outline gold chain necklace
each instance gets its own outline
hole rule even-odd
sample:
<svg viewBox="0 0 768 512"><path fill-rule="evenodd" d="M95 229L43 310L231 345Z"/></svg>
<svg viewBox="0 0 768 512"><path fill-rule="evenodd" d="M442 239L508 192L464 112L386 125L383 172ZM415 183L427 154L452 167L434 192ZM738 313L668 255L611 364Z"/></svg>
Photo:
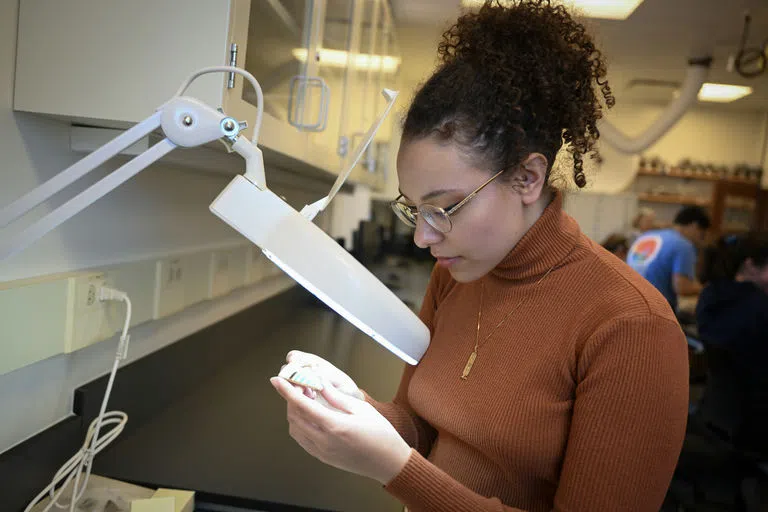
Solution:
<svg viewBox="0 0 768 512"><path fill-rule="evenodd" d="M461 376L461 380L466 380L474 364L478 354L478 349L488 341L495 332L497 328L501 326L508 318L520 308L525 301L525 298L521 299L516 305L491 331L481 343L479 343L479 337L481 317L483 301L484 283L481 282L481 291L477 322L476 337L474 348L467 361ZM556 266L556 265L550 268L541 278L534 283L534 288L546 278Z"/></svg>

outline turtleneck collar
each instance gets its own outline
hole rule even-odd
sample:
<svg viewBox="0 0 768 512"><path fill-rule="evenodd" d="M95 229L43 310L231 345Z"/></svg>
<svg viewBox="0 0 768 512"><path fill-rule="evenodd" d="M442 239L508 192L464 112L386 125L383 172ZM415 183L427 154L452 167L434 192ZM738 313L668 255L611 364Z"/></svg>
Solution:
<svg viewBox="0 0 768 512"><path fill-rule="evenodd" d="M520 279L528 279L544 274L552 267L558 264L569 254L576 244L580 229L575 221L563 212L562 207L563 200L561 192L555 191L552 199L539 218L503 260L491 271L491 275L505 279L515 280Z"/></svg>

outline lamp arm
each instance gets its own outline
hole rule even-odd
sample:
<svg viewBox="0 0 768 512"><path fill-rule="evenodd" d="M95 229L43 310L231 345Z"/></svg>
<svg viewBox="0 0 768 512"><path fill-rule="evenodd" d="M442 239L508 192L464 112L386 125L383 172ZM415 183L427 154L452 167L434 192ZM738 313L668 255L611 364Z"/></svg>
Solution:
<svg viewBox="0 0 768 512"><path fill-rule="evenodd" d="M9 239L0 240L0 262L21 251L49 232L158 160L178 146L191 147L202 145L224 137L239 142L240 123L218 111L193 98L177 95L163 105L151 116L82 159L61 173L2 210L2 219L6 225L113 157L122 150L159 127L164 131L165 138ZM260 168L263 177L263 165L260 152L256 146L244 149L240 146L250 143L243 141L238 146L252 172ZM210 68L204 72L213 72L215 68Z"/></svg>
<svg viewBox="0 0 768 512"><path fill-rule="evenodd" d="M665 111L655 120L653 124L640 135L633 138L628 137L610 122L604 119L597 125L600 133L600 138L621 152L629 154L637 154L647 149L662 137L688 110L696 102L698 92L706 80L712 60L710 57L703 59L693 59L689 61L689 66L679 96L669 104Z"/></svg>
<svg viewBox="0 0 768 512"><path fill-rule="evenodd" d="M164 139L147 150L49 213L16 235L7 240L0 241L0 261L4 260L29 246L40 238L108 193L175 148L174 144L167 139Z"/></svg>
<svg viewBox="0 0 768 512"><path fill-rule="evenodd" d="M90 172L94 169L156 129L160 126L161 113L157 112L123 133L28 193L0 210L0 228L6 227L12 222Z"/></svg>

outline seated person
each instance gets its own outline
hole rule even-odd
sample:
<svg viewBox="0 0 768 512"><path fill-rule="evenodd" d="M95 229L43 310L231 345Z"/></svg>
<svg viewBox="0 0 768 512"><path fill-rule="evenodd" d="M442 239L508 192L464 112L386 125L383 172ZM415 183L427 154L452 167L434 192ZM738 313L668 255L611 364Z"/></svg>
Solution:
<svg viewBox="0 0 768 512"><path fill-rule="evenodd" d="M701 292L701 286L695 277L697 251L696 246L703 243L710 225L710 217L703 208L696 206L687 206L680 210L676 216L672 228L648 231L639 237L631 246L626 262L658 289L671 305L674 311L678 312L678 296L696 296Z"/></svg>
<svg viewBox="0 0 768 512"><path fill-rule="evenodd" d="M702 278L706 284L699 298L696 314L699 335L704 342L727 351L736 365L749 376L759 377L765 373L765 365L768 360L768 234L751 233L743 236L728 236L720 239L717 246L705 251Z"/></svg>
<svg viewBox="0 0 768 512"><path fill-rule="evenodd" d="M615 255L624 262L628 256L629 242L625 236L618 234L612 234L605 239L602 243L602 247Z"/></svg>
<svg viewBox="0 0 768 512"><path fill-rule="evenodd" d="M699 496L714 495L731 500L733 507L742 498L741 491L744 481L756 473L742 453L748 453L760 460L768 458L768 372L764 369L768 358L768 235L752 233L744 236L727 236L720 239L715 247L706 249L703 253L701 279L704 284L697 306L696 315L700 339L704 342L708 376L702 400L689 419L687 436L671 488L670 497L678 501L686 495L690 500L691 488L698 489ZM692 510L703 503L687 502Z"/></svg>

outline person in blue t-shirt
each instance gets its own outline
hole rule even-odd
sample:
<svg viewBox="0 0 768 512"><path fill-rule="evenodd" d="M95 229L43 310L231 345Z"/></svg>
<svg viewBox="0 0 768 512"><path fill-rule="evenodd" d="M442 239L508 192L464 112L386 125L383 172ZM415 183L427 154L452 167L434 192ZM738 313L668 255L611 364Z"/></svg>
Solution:
<svg viewBox="0 0 768 512"><path fill-rule="evenodd" d="M677 310L677 296L697 296L702 288L696 277L697 246L703 243L710 224L710 217L703 208L696 206L688 206L680 210L676 216L672 228L648 231L637 238L630 248L626 262L658 289L669 302L675 312Z"/></svg>

